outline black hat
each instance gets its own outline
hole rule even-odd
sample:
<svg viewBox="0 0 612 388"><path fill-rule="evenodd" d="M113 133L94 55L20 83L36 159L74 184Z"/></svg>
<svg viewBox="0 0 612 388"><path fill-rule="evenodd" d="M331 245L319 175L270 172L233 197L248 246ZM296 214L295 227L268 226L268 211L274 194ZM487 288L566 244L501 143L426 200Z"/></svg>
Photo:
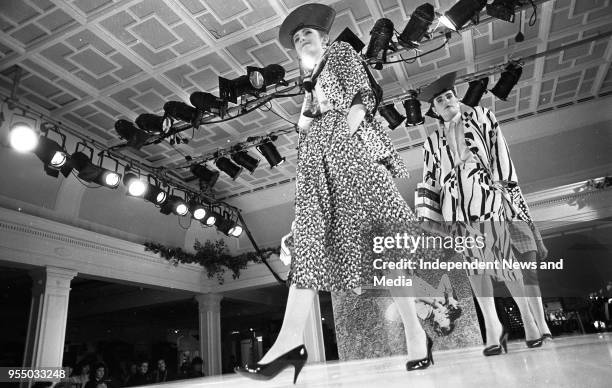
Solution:
<svg viewBox="0 0 612 388"><path fill-rule="evenodd" d="M454 86L456 78L456 72L452 72L444 75L421 90L418 96L418 99L425 102L431 102L437 96L448 90L454 90Z"/></svg>
<svg viewBox="0 0 612 388"><path fill-rule="evenodd" d="M306 4L297 8L286 17L281 26L279 32L279 38L281 45L288 49L294 49L293 39L293 35L299 30L303 28L313 28L324 32L329 33L335 17L336 13L334 9L326 5L320 4Z"/></svg>

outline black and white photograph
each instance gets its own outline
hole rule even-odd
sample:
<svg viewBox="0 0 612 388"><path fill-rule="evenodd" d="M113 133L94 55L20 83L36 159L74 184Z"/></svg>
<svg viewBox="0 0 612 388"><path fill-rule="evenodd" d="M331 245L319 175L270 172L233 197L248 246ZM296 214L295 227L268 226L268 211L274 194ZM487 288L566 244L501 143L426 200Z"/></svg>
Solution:
<svg viewBox="0 0 612 388"><path fill-rule="evenodd" d="M609 388L612 372L612 3L607 0L0 0L0 386L17 388L228 387L524 387Z"/></svg>

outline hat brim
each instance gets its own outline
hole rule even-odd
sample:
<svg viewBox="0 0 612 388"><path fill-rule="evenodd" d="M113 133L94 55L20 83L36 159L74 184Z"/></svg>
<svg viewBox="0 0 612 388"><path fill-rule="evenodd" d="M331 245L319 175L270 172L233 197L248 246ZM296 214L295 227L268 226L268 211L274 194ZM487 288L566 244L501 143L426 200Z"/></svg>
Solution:
<svg viewBox="0 0 612 388"><path fill-rule="evenodd" d="M444 92L448 90L454 90L454 86L456 79L456 72L452 72L444 75L421 90L418 96L418 99L425 102L431 102L435 97Z"/></svg>
<svg viewBox="0 0 612 388"><path fill-rule="evenodd" d="M313 28L328 33L331 29L336 13L334 9L326 5L320 4L306 4L297 8L288 15L280 26L279 35L279 40L282 46L288 49L294 49L293 36L298 30L305 28Z"/></svg>

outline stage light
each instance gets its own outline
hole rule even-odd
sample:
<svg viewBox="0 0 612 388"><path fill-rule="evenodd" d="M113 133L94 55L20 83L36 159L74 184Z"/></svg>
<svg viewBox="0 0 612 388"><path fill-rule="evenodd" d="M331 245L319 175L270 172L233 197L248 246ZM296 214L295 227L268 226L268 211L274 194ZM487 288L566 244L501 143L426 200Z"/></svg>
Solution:
<svg viewBox="0 0 612 388"><path fill-rule="evenodd" d="M251 174L255 171L258 166L261 160L252 156L246 151L236 151L231 157L234 162L248 170Z"/></svg>
<svg viewBox="0 0 612 388"><path fill-rule="evenodd" d="M223 118L228 108L228 103L224 100L217 97L210 93L204 92L195 92L190 95L190 100L191 104L199 110L213 114Z"/></svg>
<svg viewBox="0 0 612 388"><path fill-rule="evenodd" d="M242 235L243 230L242 226L238 225L233 226L235 227L230 228L228 234L233 237L240 237L241 233Z"/></svg>
<svg viewBox="0 0 612 388"><path fill-rule="evenodd" d="M424 123L424 119L421 113L421 109L419 100L417 98L417 91L411 90L407 99L403 101L403 103L406 113L406 126L410 126L408 127L419 125Z"/></svg>
<svg viewBox="0 0 612 388"><path fill-rule="evenodd" d="M462 28L468 21L473 20L474 23L477 24L480 11L485 7L487 0L460 0L452 6L439 20L443 24L448 28L456 31Z"/></svg>
<svg viewBox="0 0 612 388"><path fill-rule="evenodd" d="M91 152L89 157L81 151L78 151L71 155L70 162L73 168L79 172L78 177L84 181L94 183L111 188L117 188L121 179L121 175L114 171L109 170L102 167L103 160L103 156L101 156L99 166L94 165L91 160L93 156L93 148L86 146L82 143L77 143L77 150L79 144L84 146L86 148L90 149ZM118 162L115 161L117 165L115 166L118 167Z"/></svg>
<svg viewBox="0 0 612 388"><path fill-rule="evenodd" d="M175 101L170 101L165 103L163 107L166 116L169 116L183 121L191 124L192 126L197 127L202 117L201 113L199 113L197 109L183 102Z"/></svg>
<svg viewBox="0 0 612 388"><path fill-rule="evenodd" d="M214 186L217 181L219 177L219 171L214 171L210 169L205 165L193 165L190 169L193 175L199 179L202 183L206 184L210 188L214 187Z"/></svg>
<svg viewBox="0 0 612 388"><path fill-rule="evenodd" d="M38 146L34 150L34 154L43 162L45 174L57 178L61 169L65 166L68 160L68 155L62 146L61 146L56 142L43 135L41 135L38 142ZM63 176L67 176L68 172Z"/></svg>
<svg viewBox="0 0 612 388"><path fill-rule="evenodd" d="M132 172L127 172L124 174L123 181L124 185L128 187L128 195L136 197L143 197L147 191L148 187L148 183L142 180L139 176Z"/></svg>
<svg viewBox="0 0 612 388"><path fill-rule="evenodd" d="M394 31L393 23L390 19L382 18L377 20L370 32L371 38L365 55L367 59L374 59L375 66L373 67L377 70L382 70L384 61L386 63L386 52L390 47L392 35Z"/></svg>
<svg viewBox="0 0 612 388"><path fill-rule="evenodd" d="M121 138L127 141L127 145L137 150L140 149L149 138L150 134L137 127L130 121L121 119L115 122L115 129Z"/></svg>
<svg viewBox="0 0 612 388"><path fill-rule="evenodd" d="M44 164L57 169L61 168L66 162L68 157L66 152L62 146L56 142L50 139L43 135L41 135L38 141L38 145L33 151L34 153Z"/></svg>
<svg viewBox="0 0 612 388"><path fill-rule="evenodd" d="M203 205L199 202L195 200L191 200L189 204L189 210L191 213L193 218L197 220L203 220L206 215L207 215L207 211L204 205Z"/></svg>
<svg viewBox="0 0 612 388"><path fill-rule="evenodd" d="M153 203L156 205L160 205L164 203L168 195L168 193L162 189L156 179L150 175L148 177L148 186L145 193L143 197L146 201ZM155 184L150 183L152 178L154 180Z"/></svg>
<svg viewBox="0 0 612 388"><path fill-rule="evenodd" d="M468 90L466 92L461 102L471 107L478 105L483 95L487 90L488 80L489 82L488 76L480 79L469 82Z"/></svg>
<svg viewBox="0 0 612 388"><path fill-rule="evenodd" d="M263 143L259 144L256 148L264 157L270 165L271 168L275 167L283 163L286 158L281 156L277 149L273 144L272 140L268 140Z"/></svg>
<svg viewBox="0 0 612 388"><path fill-rule="evenodd" d="M243 168L233 163L229 158L225 157L220 157L215 161L215 165L222 171L232 178L232 180L236 180L239 175L242 172Z"/></svg>
<svg viewBox="0 0 612 388"><path fill-rule="evenodd" d="M138 116L135 122L138 127L142 130L150 133L155 134L167 133L170 129L172 125L171 119L168 117L164 117L146 113Z"/></svg>
<svg viewBox="0 0 612 388"><path fill-rule="evenodd" d="M259 92L264 92L267 86L284 83L285 69L280 65L276 64L272 64L262 68L247 66L247 73L251 86Z"/></svg>
<svg viewBox="0 0 612 388"><path fill-rule="evenodd" d="M217 219L220 215L211 208L210 208L206 215L201 221L202 224L208 227L209 227L213 226L216 222Z"/></svg>
<svg viewBox="0 0 612 388"><path fill-rule="evenodd" d="M230 213L226 211L223 211L222 215L217 218L215 224L217 230L228 236L234 237L238 237L242 233L242 229L233 219Z"/></svg>
<svg viewBox="0 0 612 388"><path fill-rule="evenodd" d="M522 67L518 64L511 62L506 67L495 86L491 89L491 93L505 102L512 89L518 82L522 74Z"/></svg>
<svg viewBox="0 0 612 388"><path fill-rule="evenodd" d="M403 31L398 38L398 43L407 48L415 48L419 46L419 43L426 34L435 17L435 13L434 6L428 3L425 3L416 8Z"/></svg>
<svg viewBox="0 0 612 388"><path fill-rule="evenodd" d="M266 86L279 83L283 83L283 79L285 74L285 70L281 65L274 64L261 68L251 66L247 67L247 74L231 80L219 76L219 93L221 99L232 102L236 104L238 97L247 94L257 94L266 90Z"/></svg>
<svg viewBox="0 0 612 388"><path fill-rule="evenodd" d="M395 108L394 104L390 102L390 104L379 107L379 112L381 115L387 122L390 129L393 130L399 126L403 122L406 117L400 114Z"/></svg>
<svg viewBox="0 0 612 388"><path fill-rule="evenodd" d="M493 17L507 22L514 23L515 15L515 7L519 2L516 0L494 0L492 4L487 4L486 7L487 14Z"/></svg>
<svg viewBox="0 0 612 388"><path fill-rule="evenodd" d="M167 215L174 212L175 215L182 216L186 215L188 212L188 207L184 199L173 194L168 196L166 201L160 206L160 212Z"/></svg>
<svg viewBox="0 0 612 388"><path fill-rule="evenodd" d="M12 148L19 152L30 152L34 150L38 144L39 136L35 130L33 129L31 125L24 123L14 123L9 132L9 141Z"/></svg>

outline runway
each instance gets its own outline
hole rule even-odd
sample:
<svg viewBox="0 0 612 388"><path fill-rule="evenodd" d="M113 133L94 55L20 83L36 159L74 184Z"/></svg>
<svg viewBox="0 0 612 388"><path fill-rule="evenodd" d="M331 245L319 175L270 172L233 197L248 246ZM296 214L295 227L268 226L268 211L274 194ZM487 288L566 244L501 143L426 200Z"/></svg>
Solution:
<svg viewBox="0 0 612 388"><path fill-rule="evenodd" d="M528 349L523 342L509 342L508 354L484 358L481 348L434 352L434 365L427 370L408 372L404 369L407 360L403 356L344 362L337 361L306 365L300 374L296 387L386 387L453 388L496 387L528 388L533 387L572 387L589 388L610 387L612 379L612 333L558 338L538 349ZM288 368L274 379L267 381L255 381L232 374L168 383L156 386L167 388L214 387L292 387L293 368Z"/></svg>

